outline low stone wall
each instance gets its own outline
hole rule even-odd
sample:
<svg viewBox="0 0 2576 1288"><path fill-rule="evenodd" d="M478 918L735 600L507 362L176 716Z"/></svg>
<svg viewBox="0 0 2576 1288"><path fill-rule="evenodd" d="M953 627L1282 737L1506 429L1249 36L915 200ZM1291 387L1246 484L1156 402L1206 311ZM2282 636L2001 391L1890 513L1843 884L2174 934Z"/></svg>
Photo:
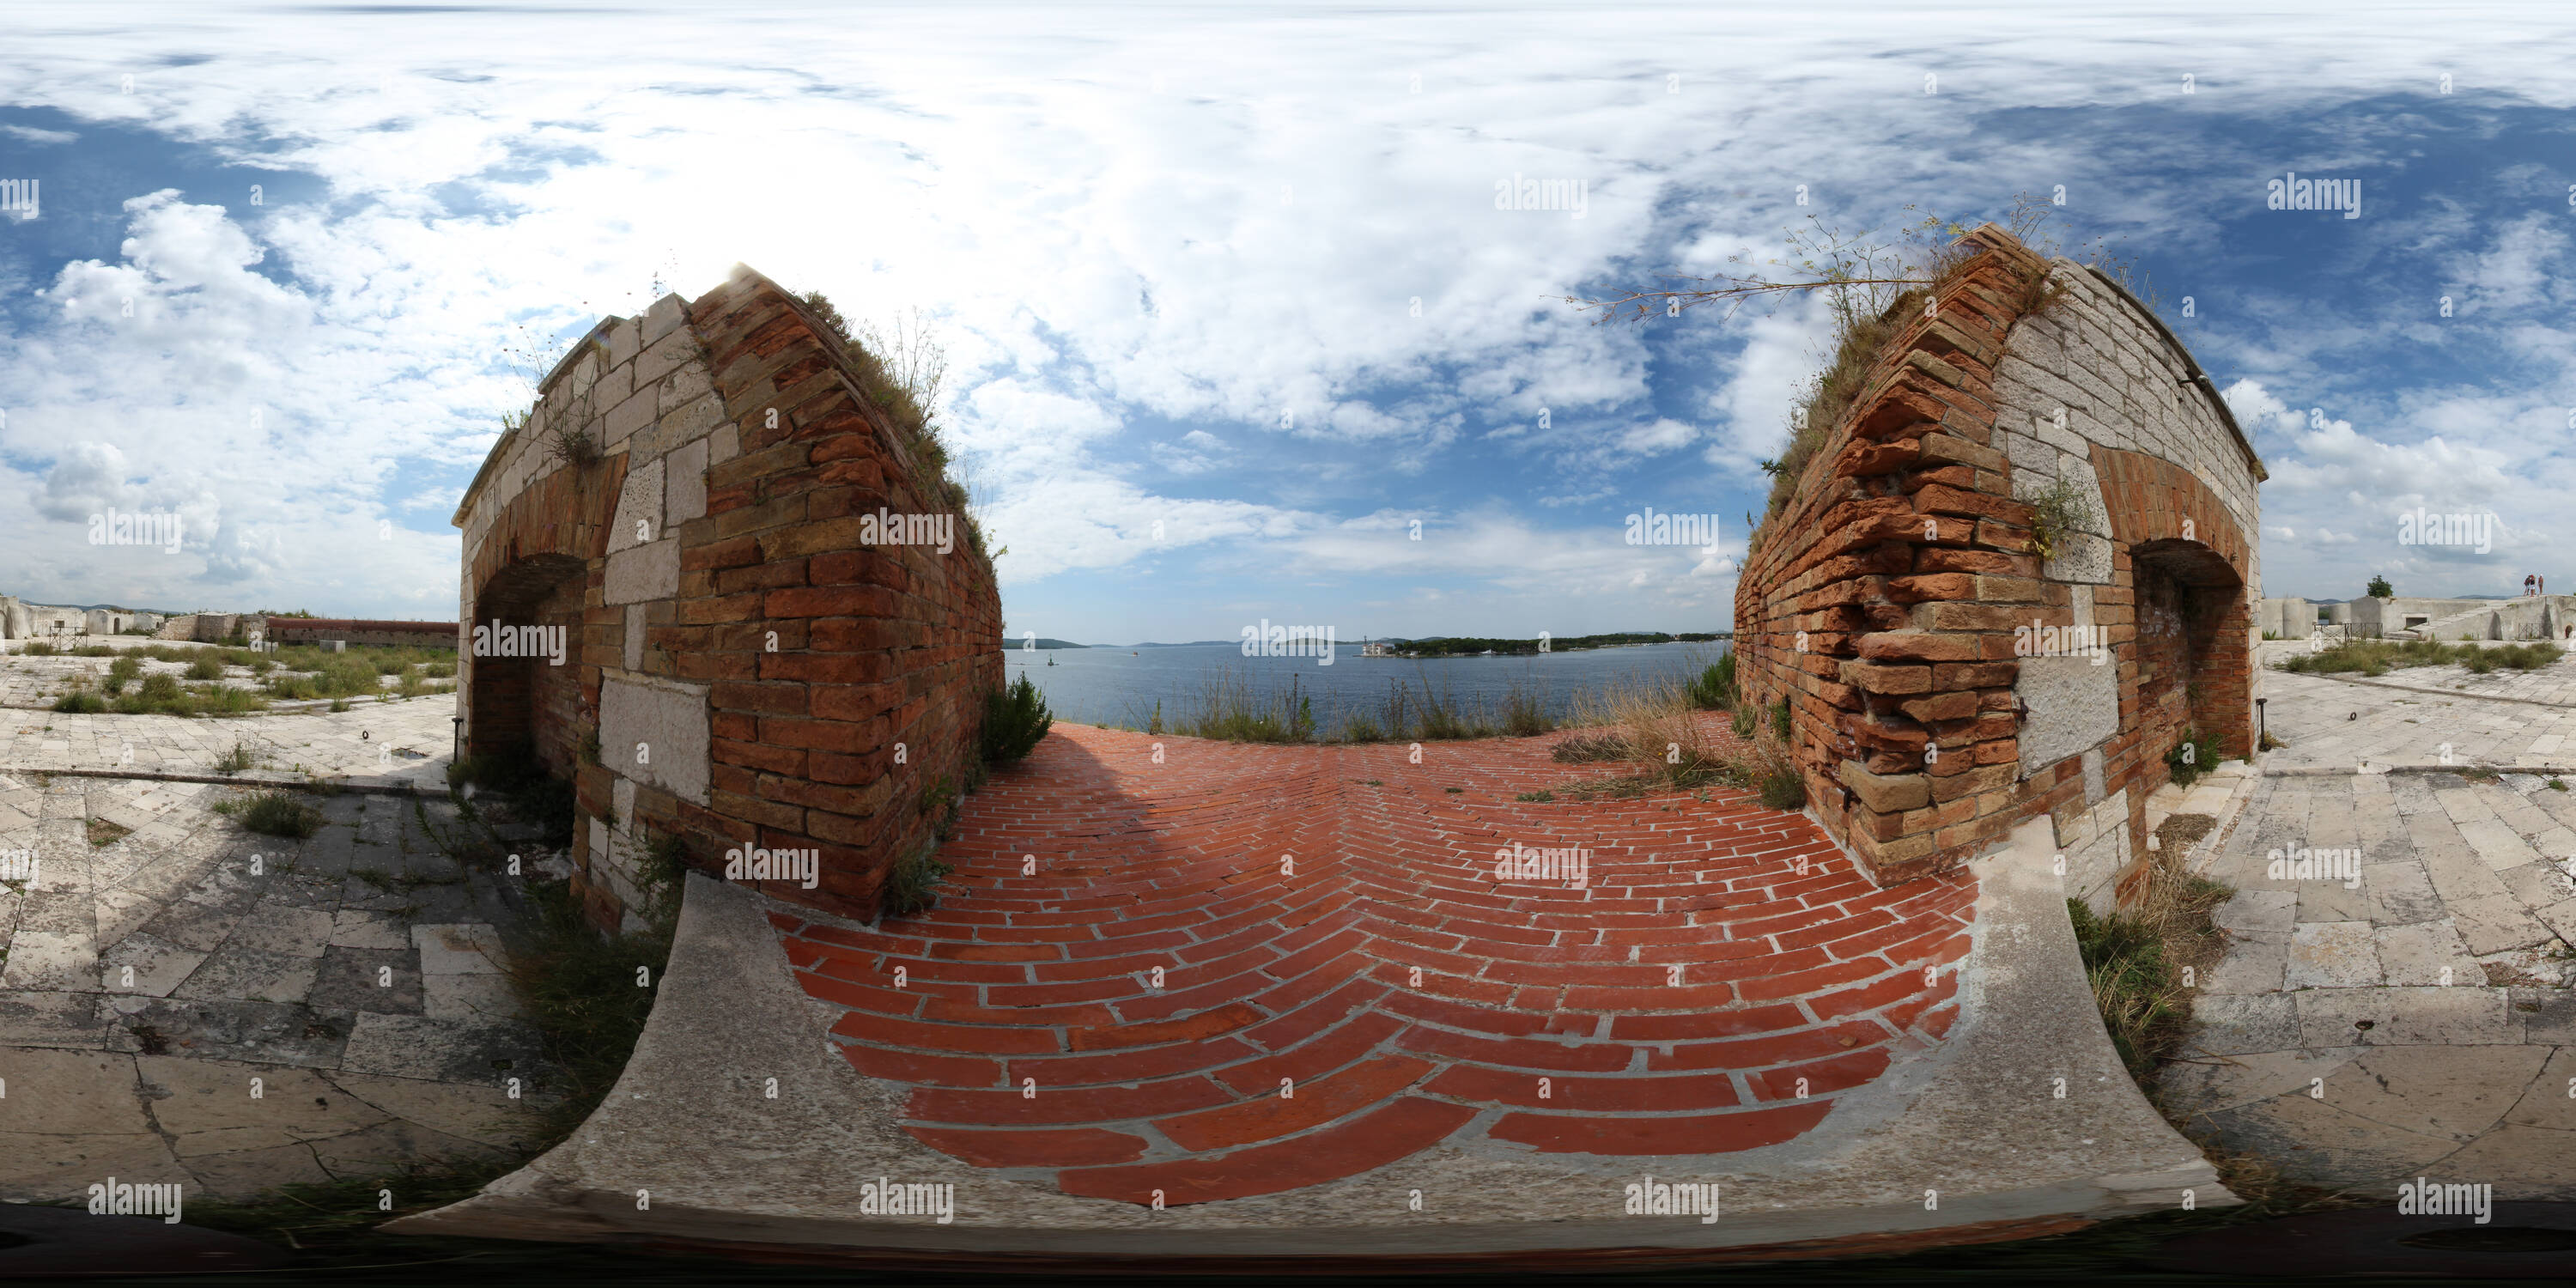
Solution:
<svg viewBox="0 0 2576 1288"><path fill-rule="evenodd" d="M280 644L317 643L324 640L341 640L354 645L409 646L454 650L460 635L458 622L429 622L291 618L268 618L268 640Z"/></svg>
<svg viewBox="0 0 2576 1288"><path fill-rule="evenodd" d="M2106 907L2145 857L2144 795L2169 777L2164 759L2190 732L2214 739L2223 755L2248 755L2253 734L2251 659L2260 586L2254 543L2262 468L2204 374L2152 314L2105 276L2068 260L2042 261L1990 224L1969 235L1978 256L1924 308L1916 298L1858 398L1807 466L1786 509L1768 521L1739 581L1735 640L1746 699L1789 706L1790 741L1816 818L1882 880L1904 880L1981 853L2023 820L2047 814L2068 857L2070 889Z"/></svg>
<svg viewBox="0 0 2576 1288"><path fill-rule="evenodd" d="M815 882L769 880L770 893L849 915L872 917L892 865L924 852L975 764L984 693L1001 685L1000 608L992 572L935 461L868 395L864 363L778 284L740 266L723 286L694 302L666 296L639 318L605 318L547 379L528 423L497 443L454 518L465 533L459 678L469 751L480 756L526 749L577 784L580 886L596 920L620 922L639 904L642 855L675 839L692 865L722 874L727 851L798 851L815 859ZM879 518L887 515L945 520L945 546L905 544ZM521 628L564 631L564 664L518 649ZM563 446L585 440L597 459Z"/></svg>

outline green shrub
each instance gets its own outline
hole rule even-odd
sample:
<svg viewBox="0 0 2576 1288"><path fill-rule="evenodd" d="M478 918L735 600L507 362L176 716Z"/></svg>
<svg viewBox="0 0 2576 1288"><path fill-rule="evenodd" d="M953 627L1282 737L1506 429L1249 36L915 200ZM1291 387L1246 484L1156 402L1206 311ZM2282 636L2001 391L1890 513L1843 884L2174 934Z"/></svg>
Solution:
<svg viewBox="0 0 2576 1288"><path fill-rule="evenodd" d="M882 902L884 916L911 917L925 911L936 902L936 888L945 877L953 872L953 866L937 858L937 844L934 839L906 858L898 861L888 875L884 889Z"/></svg>
<svg viewBox="0 0 2576 1288"><path fill-rule="evenodd" d="M105 712L110 708L107 700L95 691L82 689L64 695L52 705L52 710L59 713L78 714L96 714Z"/></svg>
<svg viewBox="0 0 2576 1288"><path fill-rule="evenodd" d="M1792 729L1792 710L1788 699L1784 696L1778 702L1772 711L1773 733L1784 741L1790 738Z"/></svg>
<svg viewBox="0 0 2576 1288"><path fill-rule="evenodd" d="M1044 699L1030 679L1025 674L1010 687L989 693L981 736L981 754L987 762L1006 763L1020 760L1030 753L1051 727L1052 719Z"/></svg>
<svg viewBox="0 0 2576 1288"><path fill-rule="evenodd" d="M140 674L143 667L142 659L129 654L120 657L110 664L109 675L130 679Z"/></svg>
<svg viewBox="0 0 2576 1288"><path fill-rule="evenodd" d="M1688 698L1695 708L1705 710L1729 709L1735 705L1735 656L1731 651L1709 666L1688 685Z"/></svg>
<svg viewBox="0 0 2576 1288"><path fill-rule="evenodd" d="M1732 726L1735 736L1740 739L1749 739L1753 737L1758 721L1758 708L1752 703L1740 703L1733 713Z"/></svg>
<svg viewBox="0 0 2576 1288"><path fill-rule="evenodd" d="M201 656L189 664L184 673L186 679L198 681L216 680L222 678L225 672L225 665L215 657Z"/></svg>
<svg viewBox="0 0 2576 1288"><path fill-rule="evenodd" d="M58 654L55 645L41 641L30 641L22 651L24 656L52 656Z"/></svg>
<svg viewBox="0 0 2576 1288"><path fill-rule="evenodd" d="M68 650L69 655L88 657L103 657L116 655L118 651L112 647L100 644L93 644L76 647Z"/></svg>
<svg viewBox="0 0 2576 1288"><path fill-rule="evenodd" d="M326 820L320 811L295 794L280 789L257 793L241 802L233 815L246 829L268 835L299 839L310 837L321 828Z"/></svg>
<svg viewBox="0 0 2576 1288"><path fill-rule="evenodd" d="M137 695L147 703L162 703L184 700L184 691L177 677L164 673L157 673L143 677Z"/></svg>
<svg viewBox="0 0 2576 1288"><path fill-rule="evenodd" d="M1503 701L1502 722L1504 731L1514 736L1527 737L1552 731L1557 723L1545 711L1542 695L1532 688L1525 688L1517 679L1511 685Z"/></svg>
<svg viewBox="0 0 2576 1288"><path fill-rule="evenodd" d="M1781 810L1799 810L1804 808L1807 798L1803 776L1792 767L1774 769L1763 776L1759 785L1759 799L1765 807Z"/></svg>
<svg viewBox="0 0 2576 1288"><path fill-rule="evenodd" d="M232 749L217 758L215 768L217 772L229 775L245 771L252 767L254 760L253 753L243 744L237 741Z"/></svg>
<svg viewBox="0 0 2576 1288"><path fill-rule="evenodd" d="M1614 732L1574 735L1558 742L1552 750L1551 758L1558 763L1585 763L1629 759L1630 747L1626 737Z"/></svg>
<svg viewBox="0 0 2576 1288"><path fill-rule="evenodd" d="M2187 788L2215 767L2224 756L2216 740L2191 730L2165 756L2171 780L2175 785Z"/></svg>

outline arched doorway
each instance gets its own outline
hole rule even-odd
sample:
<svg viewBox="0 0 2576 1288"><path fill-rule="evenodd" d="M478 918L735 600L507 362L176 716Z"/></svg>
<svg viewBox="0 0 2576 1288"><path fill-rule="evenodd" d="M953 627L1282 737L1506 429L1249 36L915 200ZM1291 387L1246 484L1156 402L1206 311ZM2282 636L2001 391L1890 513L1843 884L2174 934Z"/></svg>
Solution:
<svg viewBox="0 0 2576 1288"><path fill-rule="evenodd" d="M594 701L585 695L582 677L582 613L587 590L586 561L563 554L538 554L518 560L492 576L476 599L467 637L479 627L542 627L545 637L562 641L564 655L559 666L552 656L501 656L478 652L471 660L470 721L466 737L467 753L479 760L532 761L553 777L571 779L579 764L581 731L592 728Z"/></svg>
<svg viewBox="0 0 2576 1288"><path fill-rule="evenodd" d="M2215 739L2223 755L2240 758L2252 752L2244 713L2249 709L2244 644L2248 614L2243 580L2223 556L2197 541L2167 539L2142 543L2131 550L2136 609L2138 726L2143 747L2156 760L2193 733Z"/></svg>

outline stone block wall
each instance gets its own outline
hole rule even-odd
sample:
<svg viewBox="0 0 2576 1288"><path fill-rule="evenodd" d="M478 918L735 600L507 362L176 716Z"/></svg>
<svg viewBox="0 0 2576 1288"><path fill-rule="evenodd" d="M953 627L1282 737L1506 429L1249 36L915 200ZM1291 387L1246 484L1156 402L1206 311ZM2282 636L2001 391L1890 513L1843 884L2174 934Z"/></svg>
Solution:
<svg viewBox="0 0 2576 1288"><path fill-rule="evenodd" d="M423 622L279 617L268 619L268 641L279 644L313 643L328 639L342 640L352 645L400 646L455 649L460 634L458 622Z"/></svg>
<svg viewBox="0 0 2576 1288"><path fill-rule="evenodd" d="M2026 818L2051 815L2077 891L2107 907L2144 857L2144 795L2168 778L2164 756L2188 729L2214 737L2230 756L2251 750L2252 657L2259 586L2253 544L2262 468L2199 368L2153 317L2108 278L2067 260L2043 261L1991 224L1969 235L1975 257L1940 287L1928 316L1917 300L1856 401L1805 468L1786 510L1770 519L1738 585L1736 649L1746 698L1791 706L1792 750L1808 783L1811 813L1883 882L1909 879L1981 852Z"/></svg>
<svg viewBox="0 0 2576 1288"><path fill-rule="evenodd" d="M640 857L661 840L677 839L690 862L721 876L728 849L815 850L818 886L767 882L770 893L851 916L872 917L891 866L934 846L940 801L958 792L975 764L984 693L1001 685L1000 606L989 560L974 546L940 469L886 411L870 403L864 361L776 283L740 266L725 284L695 302L666 296L639 318L606 318L548 377L528 423L497 444L455 517L465 536L459 671L469 750L480 756L524 749L574 780L583 815L575 854L582 894L602 924L625 922L640 905ZM566 667L540 658L473 656L471 628L498 618L507 626L562 625L570 632ZM955 538L948 550L883 542L877 514L948 514ZM578 464L552 448L565 434L590 436L600 459Z"/></svg>

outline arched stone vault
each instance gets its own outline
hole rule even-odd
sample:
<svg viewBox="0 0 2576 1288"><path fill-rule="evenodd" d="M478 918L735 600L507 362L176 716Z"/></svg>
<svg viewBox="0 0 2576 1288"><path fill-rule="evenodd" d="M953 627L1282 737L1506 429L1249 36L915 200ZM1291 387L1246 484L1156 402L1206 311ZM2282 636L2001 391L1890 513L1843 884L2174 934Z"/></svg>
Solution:
<svg viewBox="0 0 2576 1288"><path fill-rule="evenodd" d="M547 377L528 421L498 442L456 513L465 541L459 656L467 746L476 755L530 754L577 787L579 885L596 919L614 924L637 906L640 855L675 837L693 865L721 872L727 850L792 850L815 858L815 881L761 881L768 893L847 915L873 916L889 869L935 844L939 802L954 798L975 765L984 694L1002 681L995 578L934 458L873 397L867 363L777 283L739 265L727 283L694 302L668 295L639 318L604 318ZM947 517L945 547L889 540L881 514ZM533 657L517 643L527 627L563 648Z"/></svg>
<svg viewBox="0 0 2576 1288"><path fill-rule="evenodd" d="M1974 257L1885 347L1862 394L1809 460L1785 509L1768 520L1739 582L1736 621L1740 679L1749 700L1790 705L1791 741L1817 819L1883 881L1905 880L1984 851L2025 819L2050 815L2069 862L2070 889L2106 907L2145 858L2145 794L2169 778L2164 756L2189 733L2211 738L2231 757L2253 750L2252 656L2260 591L2255 543L2263 468L2204 373L2152 312L2104 274L2066 260L2043 261L1996 225L1969 234Z"/></svg>

